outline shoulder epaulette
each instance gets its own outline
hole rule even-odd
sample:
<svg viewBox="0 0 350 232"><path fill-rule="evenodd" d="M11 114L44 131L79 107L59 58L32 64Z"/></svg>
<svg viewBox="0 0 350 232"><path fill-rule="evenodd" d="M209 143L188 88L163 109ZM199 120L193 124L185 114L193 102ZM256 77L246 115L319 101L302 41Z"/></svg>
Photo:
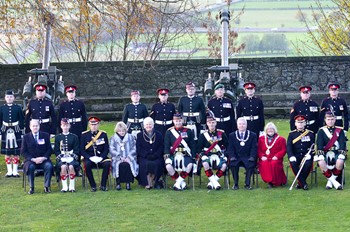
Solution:
<svg viewBox="0 0 350 232"><path fill-rule="evenodd" d="M296 129L291 131L288 133L292 133L298 131Z"/></svg>
<svg viewBox="0 0 350 232"><path fill-rule="evenodd" d="M171 127L166 130L168 130L174 129L174 126Z"/></svg>
<svg viewBox="0 0 350 232"><path fill-rule="evenodd" d="M87 130L83 132L81 133L83 134L89 132L91 130Z"/></svg>

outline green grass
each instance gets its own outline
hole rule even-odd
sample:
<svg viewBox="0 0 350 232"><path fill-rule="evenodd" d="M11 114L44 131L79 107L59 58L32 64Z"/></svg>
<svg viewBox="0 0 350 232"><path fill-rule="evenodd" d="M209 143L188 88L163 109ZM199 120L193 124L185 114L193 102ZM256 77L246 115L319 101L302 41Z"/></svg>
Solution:
<svg viewBox="0 0 350 232"><path fill-rule="evenodd" d="M318 172L318 186L311 186L310 191L295 190L289 191L288 189L293 179L290 170L288 186L268 189L259 177L259 188L250 191L244 190L233 191L231 190L209 191L205 189L206 177L202 176L203 183L201 189L196 176L196 190L177 192L170 190L155 190L147 191L134 183L130 192L124 189L118 192L114 190L93 193L88 190L83 190L81 186L81 179L77 178L77 193L60 193L57 184L53 181L51 194L44 194L42 189L43 183L43 177L36 177L36 193L28 196L21 187L21 178L4 178L5 171L2 160L0 172L0 194L1 198L0 217L0 231L215 231L219 229L223 231L327 231L331 229L343 231L349 231L350 202L348 185L343 191L325 190L325 178ZM279 134L285 137L289 134L289 126L287 120L272 119L279 129ZM101 129L106 130L111 137L116 122L102 122ZM243 184L243 173L241 173L241 187Z"/></svg>

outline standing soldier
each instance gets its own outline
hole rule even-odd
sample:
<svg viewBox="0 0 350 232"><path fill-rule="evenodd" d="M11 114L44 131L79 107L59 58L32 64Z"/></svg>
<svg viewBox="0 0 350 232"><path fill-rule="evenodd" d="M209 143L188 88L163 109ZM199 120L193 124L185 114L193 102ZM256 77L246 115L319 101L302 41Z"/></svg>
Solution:
<svg viewBox="0 0 350 232"><path fill-rule="evenodd" d="M163 88L157 90L158 96L160 100L159 102L154 104L151 111L150 116L155 121L154 129L162 133L163 139L167 130L167 129L173 126L173 121L172 123L173 116L175 112L175 105L172 103L168 102L168 96L169 90L165 88Z"/></svg>
<svg viewBox="0 0 350 232"><path fill-rule="evenodd" d="M81 133L87 129L87 115L84 103L78 99L76 98L76 94L77 86L73 85L69 85L65 87L65 90L67 98L65 101L60 104L59 111L58 122L60 122L63 118L67 118L69 119L70 127L70 132L77 135L80 142ZM59 131L62 132L62 130L60 127Z"/></svg>
<svg viewBox="0 0 350 232"><path fill-rule="evenodd" d="M98 171L100 168L103 170L102 175L100 186L100 190L104 191L108 190L106 185L110 168L111 160L107 156L109 152L109 146L107 134L106 132L99 130L99 125L100 119L96 117L89 117L89 126L90 130L83 132L81 138L80 147L80 151L84 159L86 170L86 174L90 184L92 193L97 191L96 184L92 171L92 167L97 167Z"/></svg>
<svg viewBox="0 0 350 232"><path fill-rule="evenodd" d="M186 84L186 88L187 96L184 96L179 99L178 107L178 111L182 114L184 124L194 132L194 139L197 140L200 133L201 128L201 124L203 129L205 126L205 113L206 111L204 103L202 98L195 96L196 88L195 84L192 82L190 82Z"/></svg>
<svg viewBox="0 0 350 232"><path fill-rule="evenodd" d="M264 131L265 120L264 119L264 108L262 100L254 95L256 86L253 82L248 82L243 85L243 86L245 90L246 96L239 100L238 103L236 111L237 113L237 118L242 117L247 120L247 130L253 131L257 136L258 139L260 132Z"/></svg>
<svg viewBox="0 0 350 232"><path fill-rule="evenodd" d="M235 125L236 125L235 121L234 110L233 104L231 100L225 97L224 98L225 89L223 84L218 84L215 88L215 97L209 100L208 105L209 111L210 109L213 113L217 122L217 128L225 131L225 134L228 135L233 131L235 130Z"/></svg>
<svg viewBox="0 0 350 232"><path fill-rule="evenodd" d="M57 126L56 117L52 101L45 98L47 86L45 84L41 84L37 83L34 87L36 91L36 98L29 101L25 117L26 129L26 133L30 132L29 124L31 119L37 119L40 125L40 131L50 134L52 138L56 133Z"/></svg>
<svg viewBox="0 0 350 232"><path fill-rule="evenodd" d="M224 154L226 150L228 143L228 139L224 131L220 129L216 129L217 122L216 121L214 115L207 115L207 125L208 129L204 133L200 134L197 145L197 153L200 154L205 173L209 180L207 187L209 189L214 189L219 190L221 187L218 181L224 174L226 170L227 166L227 159ZM216 174L213 174L213 170L217 170Z"/></svg>
<svg viewBox="0 0 350 232"><path fill-rule="evenodd" d="M328 111L325 115L325 120L326 126L321 127L317 134L316 139L317 156L314 161L318 161L318 164L323 174L327 179L326 189L331 189L334 185L334 188L338 190L343 190L342 186L337 179L338 176L341 176L344 166L344 162L346 158L346 138L342 128L335 126L336 118L332 111Z"/></svg>
<svg viewBox="0 0 350 232"><path fill-rule="evenodd" d="M287 152L290 163L292 170L296 176L300 169L300 165L303 159L305 159L305 162L300 173L298 177L298 183L296 187L300 189L308 190L308 185L306 180L310 172L313 167L313 152L310 152L310 154L307 154L312 145L315 141L315 137L313 132L305 128L306 124L306 117L302 115L297 115L294 119L296 129L290 132L287 141Z"/></svg>
<svg viewBox="0 0 350 232"><path fill-rule="evenodd" d="M344 131L348 131L349 127L348 114L348 110L346 102L343 98L338 97L339 93L340 85L338 84L329 84L328 87L330 96L326 98L322 101L321 106L320 120L324 120L325 116L325 112L329 111L333 111L334 114L336 118L335 126L343 127Z"/></svg>
<svg viewBox="0 0 350 232"><path fill-rule="evenodd" d="M132 103L127 104L124 109L122 121L126 124L128 129L128 133L131 133L136 139L137 133L138 133L142 131L143 127L143 119L149 116L147 109L147 108L144 104L140 103L140 92L134 89L131 93L131 99Z"/></svg>
<svg viewBox="0 0 350 232"><path fill-rule="evenodd" d="M173 118L174 127L169 128L166 132L164 140L164 155L166 168L168 172L172 179L176 181L174 185L174 190L182 190L186 189L186 184L185 180L191 171L193 166L193 160L195 152L195 145L194 136L192 130L186 127L183 127L183 123L182 114L176 113Z"/></svg>
<svg viewBox="0 0 350 232"><path fill-rule="evenodd" d="M290 114L290 127L291 131L295 129L296 128L295 123L295 116L300 115L304 115L306 118L306 129L313 131L316 134L318 130L320 125L320 121L318 104L314 101L310 99L312 87L308 86L302 86L299 88L301 99L296 102L295 102Z"/></svg>
<svg viewBox="0 0 350 232"><path fill-rule="evenodd" d="M5 177L19 177L18 170L19 159L21 143L21 136L23 132L24 126L24 116L22 110L20 106L14 103L15 98L13 90L7 90L5 93L5 99L6 103L0 107L0 117L1 129L0 133L1 141L1 153L5 155L5 160L7 167L7 172Z"/></svg>

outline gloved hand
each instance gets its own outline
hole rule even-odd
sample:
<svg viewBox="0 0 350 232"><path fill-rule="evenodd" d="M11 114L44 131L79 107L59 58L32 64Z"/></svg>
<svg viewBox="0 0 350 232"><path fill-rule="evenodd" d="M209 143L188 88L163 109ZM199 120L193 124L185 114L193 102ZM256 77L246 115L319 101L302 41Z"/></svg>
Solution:
<svg viewBox="0 0 350 232"><path fill-rule="evenodd" d="M268 158L264 156L262 157L261 158L262 161L266 161L267 159Z"/></svg>
<svg viewBox="0 0 350 232"><path fill-rule="evenodd" d="M233 162L237 160L237 158L235 157L233 157L229 159L231 160L229 161Z"/></svg>
<svg viewBox="0 0 350 232"><path fill-rule="evenodd" d="M172 160L169 158L168 157L165 161L165 164L168 165L168 164L172 165Z"/></svg>
<svg viewBox="0 0 350 232"><path fill-rule="evenodd" d="M305 160L310 160L311 159L311 155L310 154L306 154L305 156Z"/></svg>
<svg viewBox="0 0 350 232"><path fill-rule="evenodd" d="M338 157L340 159L345 160L345 158L346 158L344 154L339 154Z"/></svg>
<svg viewBox="0 0 350 232"><path fill-rule="evenodd" d="M208 158L208 156L204 155L201 157L202 161L206 161Z"/></svg>
<svg viewBox="0 0 350 232"><path fill-rule="evenodd" d="M289 161L292 162L296 162L297 161L295 156L293 156L289 158Z"/></svg>

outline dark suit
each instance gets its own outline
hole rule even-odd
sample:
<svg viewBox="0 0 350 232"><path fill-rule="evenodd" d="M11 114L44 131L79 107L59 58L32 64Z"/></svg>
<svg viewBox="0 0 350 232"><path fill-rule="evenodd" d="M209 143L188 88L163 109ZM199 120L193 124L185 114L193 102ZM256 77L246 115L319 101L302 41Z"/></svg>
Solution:
<svg viewBox="0 0 350 232"><path fill-rule="evenodd" d="M44 187L50 187L51 179L53 171L53 166L51 162L50 157L53 152L50 141L50 134L43 132L39 132L38 141L37 143L34 138L31 132L24 135L22 142L21 152L25 159L24 168L25 172L28 176L29 184L31 188L34 188L34 172L36 168L40 168L44 169ZM39 157L45 157L48 159L39 164L37 164L30 160Z"/></svg>
<svg viewBox="0 0 350 232"><path fill-rule="evenodd" d="M254 132L247 130L244 134L243 138L240 138L238 131L233 132L229 135L229 139L228 154L230 161L230 167L231 165L235 185L238 185L239 175L238 177L239 167L243 166L246 170L245 186L250 186L250 180L254 170L256 166L257 150L257 136ZM244 145L242 141L242 144L240 140L244 141Z"/></svg>

